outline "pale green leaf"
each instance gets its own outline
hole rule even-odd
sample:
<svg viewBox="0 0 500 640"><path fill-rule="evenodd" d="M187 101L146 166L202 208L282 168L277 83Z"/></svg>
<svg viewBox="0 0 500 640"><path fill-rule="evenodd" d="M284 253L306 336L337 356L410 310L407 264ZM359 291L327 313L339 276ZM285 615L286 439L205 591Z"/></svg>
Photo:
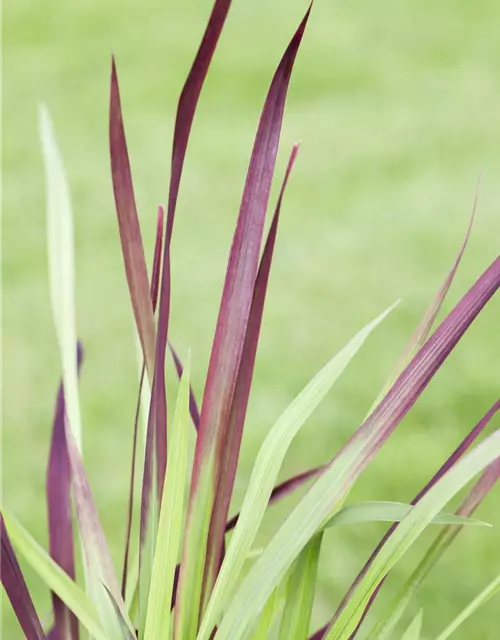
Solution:
<svg viewBox="0 0 500 640"><path fill-rule="evenodd" d="M457 628L491 598L500 591L500 574L454 619L438 637L437 640L447 640Z"/></svg>
<svg viewBox="0 0 500 640"><path fill-rule="evenodd" d="M187 444L189 413L189 362L183 373L179 388L174 420L169 435L169 446L168 461L163 492L155 551L144 636L144 640L156 640L161 637L166 640L170 637L171 621L170 603L173 586L175 569L179 553L183 526L183 509L187 459Z"/></svg>
<svg viewBox="0 0 500 640"><path fill-rule="evenodd" d="M48 256L49 261L50 291L53 317L59 346L62 368L62 374L68 420L80 452L82 448L82 433L78 391L77 360L77 341L75 317L74 288L74 256L73 219L69 189L61 156L56 141L52 123L47 108L41 105L39 114L41 138L46 177L47 204Z"/></svg>
<svg viewBox="0 0 500 640"><path fill-rule="evenodd" d="M205 489L199 493L200 499L194 501L191 514L188 508L188 518L191 516L193 524L189 530L191 535L185 535L182 556L182 562L186 557L190 559L189 569L184 576L185 582L183 586L183 574L181 569L174 617L174 639L179 640L192 640L197 637L198 619L198 614L193 612L192 603L200 603L205 563L205 557L211 512L211 506L213 502L213 465L209 463L202 466L197 484Z"/></svg>
<svg viewBox="0 0 500 640"><path fill-rule="evenodd" d="M420 640L422 624L423 610L421 609L412 621L403 635L401 640Z"/></svg>
<svg viewBox="0 0 500 640"><path fill-rule="evenodd" d="M114 613L113 624L116 625L116 632L118 633L121 640L136 640L136 636L132 631L128 623L123 616L120 606L116 601L111 591L110 591L103 582L102 586L106 593L110 604Z"/></svg>
<svg viewBox="0 0 500 640"><path fill-rule="evenodd" d="M50 556L30 535L15 518L2 508L2 512L9 535L15 548L46 585L59 597L74 614L95 640L109 640L109 636L104 632L96 607L86 594L61 568Z"/></svg>
<svg viewBox="0 0 500 640"><path fill-rule="evenodd" d="M280 628L279 640L306 640L308 635L312 611L315 590L317 579L317 572L323 533L323 531L313 537L299 555L293 566L287 587L287 597Z"/></svg>
<svg viewBox="0 0 500 640"><path fill-rule="evenodd" d="M355 504L343 508L325 523L324 527L329 528L334 526L372 522L399 522L406 517L413 507L408 504L396 502L378 501L369 501ZM483 526L492 526L487 523L451 513L439 513L431 520L430 524L468 525Z"/></svg>
<svg viewBox="0 0 500 640"><path fill-rule="evenodd" d="M315 377L284 412L267 436L257 456L239 517L200 629L198 640L207 640L221 613L233 592L246 557L262 521L283 460L293 439L307 419L323 399L372 331L396 305L392 305L389 309L361 330ZM218 630L217 638L235 638L232 625L244 611L247 624L259 613L275 587L318 527L320 522L304 538L296 535L296 526L276 552L283 558L285 553L287 557L282 567L269 557L268 550L258 559L244 583L248 587L248 581L263 565L279 568L262 592L258 586L259 598L254 600L258 607L250 613L244 592L241 596L242 610L237 610L236 605L232 606L224 618L225 624ZM296 542L295 548L291 549L288 544ZM330 512L330 507L322 519ZM249 591L255 591L253 585Z"/></svg>
<svg viewBox="0 0 500 640"><path fill-rule="evenodd" d="M325 640L347 640L355 629L371 596L380 582L407 551L434 517L458 491L462 488L476 475L500 455L500 430L494 433L461 458L452 468L448 470L418 503L411 510L384 545L358 585L351 598L327 634Z"/></svg>
<svg viewBox="0 0 500 640"><path fill-rule="evenodd" d="M251 640L268 640L276 623L285 601L286 593L286 585L280 584L272 593L259 617L255 630L251 635Z"/></svg>

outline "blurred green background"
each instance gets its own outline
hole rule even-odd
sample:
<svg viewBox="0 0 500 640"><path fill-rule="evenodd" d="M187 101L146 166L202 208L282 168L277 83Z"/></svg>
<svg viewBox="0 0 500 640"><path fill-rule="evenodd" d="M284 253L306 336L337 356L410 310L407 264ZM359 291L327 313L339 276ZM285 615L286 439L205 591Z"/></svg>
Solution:
<svg viewBox="0 0 500 640"><path fill-rule="evenodd" d="M466 2L418 0L345 3L317 0L296 65L286 112L278 171L280 179L292 142L303 141L284 206L247 423L235 503L241 499L257 449L271 424L307 381L351 335L399 296L404 302L374 335L336 388L297 438L283 468L283 477L329 459L359 423L452 262L466 227L479 173L483 172L477 224L446 308L451 306L498 253L500 189L500 84L498 80L500 6L496 0ZM37 104L46 101L52 114L71 183L75 217L78 330L87 352L81 384L85 461L117 565L121 565L132 424L137 384L132 317L121 259L109 171L107 120L110 53L116 55L137 199L147 248L151 256L157 204L166 201L172 129L177 98L207 20L211 0L172 2L90 1L78 3L19 0L4 5L3 254L3 500L41 543L46 544L44 478L59 365L49 301L45 240L45 198L37 126ZM182 184L173 245L173 302L171 336L183 355L191 347L195 389L200 397L229 249L258 115L274 68L305 9L305 0L235 0L197 114ZM409 500L499 395L498 298L492 301L356 487L353 498ZM497 573L500 562L498 490L477 513L498 528L466 530L427 581L408 613L424 607L424 637L431 638ZM322 554L315 624L327 618L386 527L365 525L328 534ZM491 602L454 636L458 639L498 638L498 600ZM377 606L387 600L432 539L428 534L394 572ZM50 601L44 586L27 570L39 613L47 619ZM269 535L293 503L294 498L271 510L263 536ZM3 603L5 639L21 637L7 602Z"/></svg>

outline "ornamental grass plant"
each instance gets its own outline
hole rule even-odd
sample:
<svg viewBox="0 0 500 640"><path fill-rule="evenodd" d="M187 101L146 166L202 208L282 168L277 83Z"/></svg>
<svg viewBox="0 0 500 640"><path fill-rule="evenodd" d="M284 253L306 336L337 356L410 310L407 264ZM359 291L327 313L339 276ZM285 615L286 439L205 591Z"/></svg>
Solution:
<svg viewBox="0 0 500 640"><path fill-rule="evenodd" d="M56 404L46 482L50 548L46 552L28 533L5 503L2 507L1 581L25 636L31 639L162 640L324 639L330 640L403 638L407 640L425 638L425 610L408 620L406 607L425 578L464 526L489 527L471 516L500 476L500 430L485 431L500 407L497 398L411 502L350 501L351 488L415 403L500 285L500 257L493 261L436 328L436 319L456 273L471 231L475 210L455 261L384 386L361 424L325 464L277 483L282 463L293 440L374 330L384 331L384 318L397 311L397 302L357 331L349 342L328 360L269 429L258 453L242 503L234 516L230 513L274 249L287 188L300 145L293 145L275 204L270 199L288 87L312 7L307 10L275 70L260 116L230 250L202 401L199 405L190 383L191 355L177 353L170 341L171 255L176 208L191 130L203 86L231 4L229 0L215 0L206 30L179 98L175 122L168 202L159 208L152 266L148 269L135 200L115 59L110 66L109 141L112 179L121 249L138 338L140 367L136 413L130 432L133 444L122 566L114 567L84 466L84 426L81 419L78 374L84 359L84 346L78 342L74 302L74 243L70 193L48 109L40 107L40 134L46 171L48 247L51 301L58 342L62 374ZM319 630L310 626L325 530L379 521L388 523L387 531L330 617ZM388 574L431 524L436 531L434 541L386 609L373 618L368 613ZM255 542L268 508L301 487L308 488L261 550ZM21 556L52 592L52 622L35 610L17 558ZM500 588L500 578L495 578L442 632L438 640L446 639ZM175 406L167 408L166 368L170 359L179 377ZM455 512L447 511L447 503L467 486L468 492ZM197 440L191 462L187 433L194 428ZM269 228L264 234L269 207Z"/></svg>

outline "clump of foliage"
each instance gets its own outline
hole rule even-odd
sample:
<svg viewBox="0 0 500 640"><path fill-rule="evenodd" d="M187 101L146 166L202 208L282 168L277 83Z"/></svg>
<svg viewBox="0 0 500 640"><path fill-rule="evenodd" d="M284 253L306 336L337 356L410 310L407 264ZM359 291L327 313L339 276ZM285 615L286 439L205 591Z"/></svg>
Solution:
<svg viewBox="0 0 500 640"><path fill-rule="evenodd" d="M430 524L440 525L440 533L397 596L369 631L369 638L389 638L398 625L413 594L464 525L483 524L469 518L500 476L500 430L475 443L500 407L498 399L410 504L375 502L346 504L350 489L413 405L500 284L500 257L493 262L434 331L433 326L464 252L471 226L453 266L366 419L327 464L275 484L290 443L368 337L393 307L365 326L319 372L272 426L258 453L239 515L229 519L229 514L280 212L286 187L299 147L292 150L262 254L261 249L288 85L310 12L306 13L276 69L260 117L230 253L200 412L189 383L189 358L185 368L168 340L170 301L170 248L183 165L198 100L231 3L227 0L216 0L202 41L181 94L175 124L168 205L159 209L153 265L149 278L135 202L122 115L116 66L112 63L109 126L111 164L116 210L127 281L140 343L142 366L136 416L122 580L118 581L84 467L77 377L84 353L76 337L73 283L73 234L69 190L47 110L41 109L41 134L47 174L49 246L52 306L61 356L62 378L57 399L47 476L47 495L50 548L46 553L8 510L2 510L1 578L26 638L78 639L83 628L95 640L177 640L304 639L308 638L324 529L370 521L386 521L392 524L328 622L311 637L317 640L345 640L355 637L388 573ZM311 485L261 552L252 548L268 506L306 483ZM14 548L52 590L54 623L44 632L19 566ZM180 380L173 419L168 421L165 373L167 348L171 351ZM443 640L500 587L497 577L439 637ZM139 537L136 557L130 553L134 503L134 479L139 472L141 479ZM478 475L477 479L455 514L442 513L449 500ZM192 469L188 469L188 422L193 422L197 436ZM408 625L404 638L419 639L422 622L421 612ZM82 545L83 584L75 580L75 544ZM141 396L149 413L143 433L138 425ZM190 477L185 505L185 477Z"/></svg>

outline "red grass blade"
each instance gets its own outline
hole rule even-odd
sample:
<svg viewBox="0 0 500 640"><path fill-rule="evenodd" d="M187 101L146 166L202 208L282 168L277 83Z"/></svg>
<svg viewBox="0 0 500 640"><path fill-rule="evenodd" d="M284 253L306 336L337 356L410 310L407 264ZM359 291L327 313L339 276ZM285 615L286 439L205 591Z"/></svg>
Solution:
<svg viewBox="0 0 500 640"><path fill-rule="evenodd" d="M218 473L215 482L215 497L210 525L207 548L207 564L205 568L206 574L207 589L210 594L215 582L215 578L222 562L224 539L229 508L234 485L245 419L252 381L266 295L282 203L288 180L294 164L298 150L297 143L292 149L267 239L263 252L254 286L247 328L227 426L216 456L219 460Z"/></svg>
<svg viewBox="0 0 500 640"><path fill-rule="evenodd" d="M36 612L30 595L21 570L7 532L4 522L3 517L0 512L0 523L1 527L0 532L1 545L0 562L0 575L2 583L21 627L25 635L27 640L45 640L45 636L38 616Z"/></svg>
<svg viewBox="0 0 500 640"><path fill-rule="evenodd" d="M159 204L157 215L157 225L152 270L150 289L150 294L152 303L153 313L155 313L157 305L160 280L160 275L161 259L163 243L163 233L165 212L163 206Z"/></svg>
<svg viewBox="0 0 500 640"><path fill-rule="evenodd" d="M64 426L66 412L63 385L61 381L58 391L46 481L49 535L49 545L50 555L65 572L74 580L75 572L74 543L71 502L71 473ZM52 598L54 614L54 632L57 637L78 640L78 622L76 617L54 592ZM77 349L77 366L79 372L81 367L83 358L83 346L78 342Z"/></svg>
<svg viewBox="0 0 500 640"><path fill-rule="evenodd" d="M116 65L113 57L111 75L109 127L109 134L111 165L114 194L122 249L129 290L136 323L150 380L153 378L156 334L144 252L134 193L122 115Z"/></svg>
<svg viewBox="0 0 500 640"><path fill-rule="evenodd" d="M128 570L128 565L134 496L134 485L136 464L138 427L142 389L144 381L145 369L145 363L143 363L140 379L138 395L134 419L133 444L128 506L127 511L127 520L125 549L121 591L123 598L125 598L126 581ZM156 309L159 288L160 268L163 239L164 215L164 209L161 205L158 207L156 236L155 243L150 290L153 312L154 313Z"/></svg>
<svg viewBox="0 0 500 640"><path fill-rule="evenodd" d="M204 35L181 93L178 104L174 133L167 221L167 236L166 246L170 245L176 207L185 156L197 105L205 79L228 13L231 5L231 0L215 0L212 10Z"/></svg>
<svg viewBox="0 0 500 640"><path fill-rule="evenodd" d="M415 505L463 455L470 447L483 431L500 408L500 400L498 400L489 410L469 433L445 462L420 492L416 495L410 504ZM394 523L382 538L368 560L365 564L360 572L356 577L340 604L331 621L323 628L324 633L336 620L350 599L354 591L359 583L363 578L379 552L398 525L398 523ZM384 578L380 583L368 603L356 629L351 637L354 638L385 580ZM457 527L453 527L457 534L460 529ZM481 492L481 499L486 495ZM482 478L488 471L484 471ZM464 512L459 515L466 515ZM474 496L478 493L474 491ZM481 482L480 478L477 484Z"/></svg>
<svg viewBox="0 0 500 640"><path fill-rule="evenodd" d="M194 606L198 604L184 602L183 590L188 588L188 575L192 576L195 560L192 553L205 553L207 542L206 534L197 520L212 509L213 491L220 461L216 459L225 441L233 396L245 341L258 265L265 218L276 159L286 96L293 65L302 38L309 14L309 9L288 47L274 75L261 116L248 171L236 228L233 238L208 370L192 473L185 542L179 581L179 590L182 607ZM199 483L203 464L208 477L212 476L206 484ZM183 615L176 606L176 631Z"/></svg>
<svg viewBox="0 0 500 640"><path fill-rule="evenodd" d="M168 339L168 331L170 308L171 273L170 266L170 244L181 177L190 134L198 100L230 6L231 0L216 0L202 41L180 96L177 110L172 153L170 184L167 212L166 235L163 257L157 337L155 354L156 364L152 386L151 403L148 420L146 451L141 504L140 547L142 549L146 533L152 477L152 465L151 456L155 456L157 493L160 503L166 469L167 451L167 414L165 380L165 356Z"/></svg>
<svg viewBox="0 0 500 640"><path fill-rule="evenodd" d="M420 396L424 389L458 343L477 316L500 286L500 257L497 257L439 326L435 332L413 358L375 410L369 416L350 439L346 447L355 440L369 438L371 447L362 466L365 467Z"/></svg>
<svg viewBox="0 0 500 640"><path fill-rule="evenodd" d="M409 357L414 353L422 346L429 336L433 325L440 310L453 281L467 246L472 229L476 213L479 188L479 182L478 182L471 215L464 239L451 269L448 273L440 287L436 295L410 339L395 368L396 375L406 363Z"/></svg>
<svg viewBox="0 0 500 640"><path fill-rule="evenodd" d="M199 428L200 416L199 411L196 399L191 385L190 384L189 397L189 406L191 418L197 432ZM169 343L169 347L171 352L174 363L179 380L181 379L183 372L183 366L181 361L177 353L171 343Z"/></svg>

